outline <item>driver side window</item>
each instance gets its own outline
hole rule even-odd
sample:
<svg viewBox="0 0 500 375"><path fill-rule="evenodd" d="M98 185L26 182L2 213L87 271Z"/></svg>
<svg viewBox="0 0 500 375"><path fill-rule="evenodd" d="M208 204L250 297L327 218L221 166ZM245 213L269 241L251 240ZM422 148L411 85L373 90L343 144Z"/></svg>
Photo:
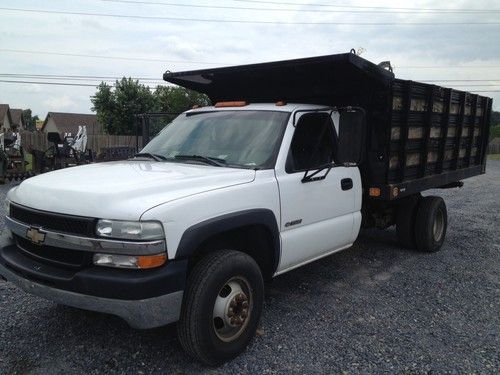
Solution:
<svg viewBox="0 0 500 375"><path fill-rule="evenodd" d="M302 115L298 121L292 140L286 164L286 172L291 173L314 169L332 163L333 159L335 143L335 135L333 122L329 114L324 112L313 112Z"/></svg>

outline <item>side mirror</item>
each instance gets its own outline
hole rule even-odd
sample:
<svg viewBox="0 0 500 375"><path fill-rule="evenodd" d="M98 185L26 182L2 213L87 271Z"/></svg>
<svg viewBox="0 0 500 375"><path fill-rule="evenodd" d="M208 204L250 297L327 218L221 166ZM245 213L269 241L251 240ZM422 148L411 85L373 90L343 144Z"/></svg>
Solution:
<svg viewBox="0 0 500 375"><path fill-rule="evenodd" d="M339 109L339 121L337 146L335 156L335 160L336 164L345 165L356 165L360 164L364 156L366 133L366 118L364 110L359 107L345 107Z"/></svg>

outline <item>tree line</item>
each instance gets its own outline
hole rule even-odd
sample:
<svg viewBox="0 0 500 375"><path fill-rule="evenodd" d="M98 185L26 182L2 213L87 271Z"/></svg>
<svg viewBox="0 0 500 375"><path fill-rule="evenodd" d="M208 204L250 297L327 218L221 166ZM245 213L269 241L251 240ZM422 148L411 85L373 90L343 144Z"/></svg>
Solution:
<svg viewBox="0 0 500 375"><path fill-rule="evenodd" d="M95 94L90 98L93 105L92 110L96 112L98 120L104 127L107 134L120 135L135 135L136 131L136 115L151 112L163 112L180 113L189 109L196 105L205 106L211 104L207 96L182 87L170 86L158 86L153 90L133 79L125 77L115 83L113 87L103 82L99 85Z"/></svg>

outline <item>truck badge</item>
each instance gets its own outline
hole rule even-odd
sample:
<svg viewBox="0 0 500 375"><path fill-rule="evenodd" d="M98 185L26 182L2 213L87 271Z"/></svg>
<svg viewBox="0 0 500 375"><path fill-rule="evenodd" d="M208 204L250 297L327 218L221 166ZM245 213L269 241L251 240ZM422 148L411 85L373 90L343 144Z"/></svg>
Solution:
<svg viewBox="0 0 500 375"><path fill-rule="evenodd" d="M301 224L302 223L302 219L296 219L298 220L294 220L286 223L285 226L285 227L289 227L295 225Z"/></svg>
<svg viewBox="0 0 500 375"><path fill-rule="evenodd" d="M30 227L27 231L26 236L31 242L38 245L43 243L45 239L46 234L39 229L37 228Z"/></svg>

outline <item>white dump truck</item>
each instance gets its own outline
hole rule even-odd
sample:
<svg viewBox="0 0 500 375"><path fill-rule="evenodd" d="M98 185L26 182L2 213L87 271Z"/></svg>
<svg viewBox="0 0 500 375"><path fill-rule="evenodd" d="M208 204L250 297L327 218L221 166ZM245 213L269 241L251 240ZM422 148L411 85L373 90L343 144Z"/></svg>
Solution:
<svg viewBox="0 0 500 375"><path fill-rule="evenodd" d="M395 225L401 245L426 252L438 251L444 241L447 227L447 213L444 200L436 196L420 196L425 189L460 187L463 179L484 173L491 99L438 86L396 79L393 73L351 53L296 60L166 74L164 80L207 94L215 105L187 111L173 120L131 160L80 166L43 174L26 180L8 192L6 225L0 249L0 275L28 292L65 305L117 315L136 328L150 328L177 322L180 342L190 356L215 366L240 354L255 334L262 311L265 280L352 246L362 226L384 228Z"/></svg>

